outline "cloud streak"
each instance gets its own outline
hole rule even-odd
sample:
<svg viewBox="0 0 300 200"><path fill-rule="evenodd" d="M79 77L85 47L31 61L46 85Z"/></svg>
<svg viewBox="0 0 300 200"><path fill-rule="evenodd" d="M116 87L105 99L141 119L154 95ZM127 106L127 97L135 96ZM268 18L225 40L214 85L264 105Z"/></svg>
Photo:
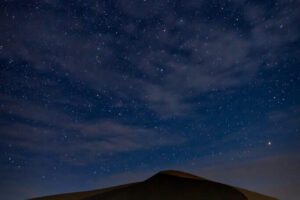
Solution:
<svg viewBox="0 0 300 200"><path fill-rule="evenodd" d="M99 91L107 87L120 97L126 97L130 94L137 94L140 100L146 101L150 108L163 118L186 115L193 110L194 105L186 103L186 100L211 91L228 89L242 86L252 80L261 69L270 66L276 66L283 47L298 40L297 31L293 24L298 17L294 14L287 16L289 7L285 6L277 13L275 18L263 21L259 20L269 14L265 7L248 5L244 7L245 16L236 19L236 24L241 20L249 24L248 32L241 30L227 27L213 20L204 23L200 21L178 18L174 15L164 14L158 11L163 5L159 3L150 2L158 8L151 11L162 19L162 23L154 25L142 17L150 16L140 10L146 9L144 3L119 3L119 8L129 17L143 18L148 26L144 28L136 27L130 28L140 32L137 36L140 39L128 41L132 37L127 28L134 25L124 24L124 29L117 30L115 35L104 33L92 33L86 32L84 22L75 20L69 16L62 22L58 16L54 16L51 11L40 14L38 18L27 20L18 28L8 22L7 29L17 34L13 43L4 45L2 57L7 58L14 56L33 63L33 66L42 71L51 71L62 70L69 74L74 79L88 83L91 87ZM127 64L125 72L121 72L121 66L117 66L112 60L118 60ZM136 77L133 73L141 73L142 77ZM22 12L15 19L22 18ZM119 47L120 51L116 52L115 47ZM135 72L129 73L134 66ZM185 34L184 39L179 34ZM138 88L131 87L138 84ZM158 78L159 82L152 81ZM95 12L102 16L101 12ZM197 4L201 7L205 5Z"/></svg>
<svg viewBox="0 0 300 200"><path fill-rule="evenodd" d="M66 155L74 157L79 154L85 154L88 159L92 159L96 156L102 156L149 149L172 145L179 145L184 143L185 139L179 136L161 133L156 130L133 125L127 125L116 121L103 119L90 122L74 122L71 118L66 116L59 111L49 110L45 108L22 101L18 101L9 99L3 111L8 114L16 117L20 117L24 120L30 120L31 124L18 122L1 127L1 136L6 139L0 143L19 149L20 148L36 155L48 154L53 155L59 155L63 158ZM89 164L92 160L86 160L79 163Z"/></svg>

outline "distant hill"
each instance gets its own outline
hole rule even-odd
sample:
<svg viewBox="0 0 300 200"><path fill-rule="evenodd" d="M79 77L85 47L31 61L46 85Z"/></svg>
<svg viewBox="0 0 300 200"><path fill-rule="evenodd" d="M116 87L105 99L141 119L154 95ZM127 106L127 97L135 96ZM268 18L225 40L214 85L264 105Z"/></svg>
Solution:
<svg viewBox="0 0 300 200"><path fill-rule="evenodd" d="M133 183L114 187L96 190L82 192L62 194L37 198L33 198L32 200L277 200L274 198L270 197L243 189L226 185L212 181L190 174L178 171L173 171L163 171L158 173L146 180L142 182Z"/></svg>

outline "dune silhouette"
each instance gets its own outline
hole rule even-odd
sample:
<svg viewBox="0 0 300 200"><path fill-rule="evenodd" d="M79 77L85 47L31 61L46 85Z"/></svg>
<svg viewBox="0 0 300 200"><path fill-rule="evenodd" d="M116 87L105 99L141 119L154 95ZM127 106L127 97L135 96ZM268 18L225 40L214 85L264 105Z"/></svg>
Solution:
<svg viewBox="0 0 300 200"><path fill-rule="evenodd" d="M156 174L145 181L97 190L81 192L62 194L37 198L33 198L32 200L277 200L274 198L270 197L243 189L215 182L190 174L178 171L168 170L170 171L163 171Z"/></svg>

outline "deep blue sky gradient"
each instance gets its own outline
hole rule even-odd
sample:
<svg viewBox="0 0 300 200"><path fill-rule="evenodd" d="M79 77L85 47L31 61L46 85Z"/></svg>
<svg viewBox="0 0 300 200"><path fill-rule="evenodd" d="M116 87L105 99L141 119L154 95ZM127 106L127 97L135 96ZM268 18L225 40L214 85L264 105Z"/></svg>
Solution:
<svg viewBox="0 0 300 200"><path fill-rule="evenodd" d="M300 185L299 130L300 119L299 88L299 2L291 0L265 1L195 1L130 0L94 1L20 1L0 1L0 189L0 198L8 200L22 199L44 195L93 189L142 180L161 170L174 169L190 172L203 177L253 190L286 200L295 200L300 194L298 190Z"/></svg>

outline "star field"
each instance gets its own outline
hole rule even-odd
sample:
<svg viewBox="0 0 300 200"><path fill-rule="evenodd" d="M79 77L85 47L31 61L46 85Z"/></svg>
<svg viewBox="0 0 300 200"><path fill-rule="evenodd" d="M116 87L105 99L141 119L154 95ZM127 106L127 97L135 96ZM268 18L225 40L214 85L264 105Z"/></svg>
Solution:
<svg viewBox="0 0 300 200"><path fill-rule="evenodd" d="M298 1L248 1L244 0L210 1L149 0L73 1L54 0L28 1L5 0L0 3L0 186L0 198L9 200L22 199L43 195L95 189L141 180L158 171L166 169L181 170L218 181L246 188L282 199L295 200L300 194L298 190L300 174L299 141L300 108L299 99L299 22Z"/></svg>

